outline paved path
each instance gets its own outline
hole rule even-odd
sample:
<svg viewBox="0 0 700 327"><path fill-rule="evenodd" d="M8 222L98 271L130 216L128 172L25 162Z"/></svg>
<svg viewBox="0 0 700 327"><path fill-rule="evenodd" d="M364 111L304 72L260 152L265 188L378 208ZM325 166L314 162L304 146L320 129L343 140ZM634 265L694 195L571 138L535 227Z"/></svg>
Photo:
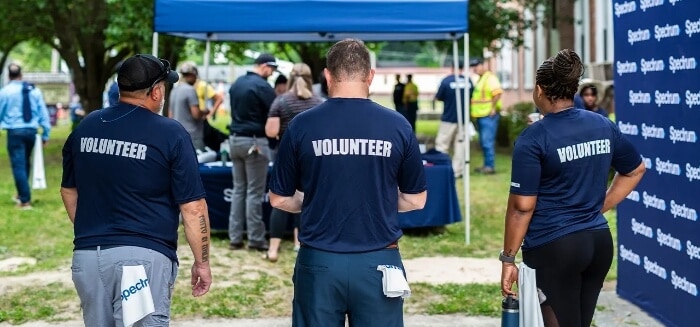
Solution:
<svg viewBox="0 0 700 327"><path fill-rule="evenodd" d="M619 326L661 327L663 325L649 316L634 305L620 298L612 291L606 291L601 293L596 314L594 320L596 326L612 327ZM436 315L432 316L422 315L406 315L405 320L405 327L455 327L459 326L472 327L500 327L500 319L488 317L467 317L459 315ZM200 327L227 327L231 326L242 327L291 327L290 318L272 318L270 319L211 319L207 320L201 319L172 322L171 327L195 326ZM54 323L36 322L20 325L24 327L83 327L82 322L72 322ZM0 323L0 327L7 327L12 326L5 323Z"/></svg>

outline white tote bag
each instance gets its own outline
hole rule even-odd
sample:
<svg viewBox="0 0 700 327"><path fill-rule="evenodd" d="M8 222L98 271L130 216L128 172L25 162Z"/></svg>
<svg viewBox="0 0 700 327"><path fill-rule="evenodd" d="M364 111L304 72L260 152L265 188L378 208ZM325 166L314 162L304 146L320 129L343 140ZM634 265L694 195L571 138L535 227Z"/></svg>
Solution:
<svg viewBox="0 0 700 327"><path fill-rule="evenodd" d="M521 263L519 267L518 283L519 297L519 310L520 326L535 327L544 327L537 287L536 282L536 271L523 263Z"/></svg>
<svg viewBox="0 0 700 327"><path fill-rule="evenodd" d="M43 153L43 142L41 136L38 134L36 134L35 143L33 153L33 159L32 182L32 189L46 189L47 187L45 175L45 171Z"/></svg>

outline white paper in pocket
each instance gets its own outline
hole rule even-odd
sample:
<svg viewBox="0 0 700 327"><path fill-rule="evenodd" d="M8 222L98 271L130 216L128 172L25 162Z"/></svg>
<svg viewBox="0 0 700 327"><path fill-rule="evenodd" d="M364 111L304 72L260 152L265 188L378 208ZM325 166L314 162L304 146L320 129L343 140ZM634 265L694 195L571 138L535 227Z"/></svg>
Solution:
<svg viewBox="0 0 700 327"><path fill-rule="evenodd" d="M121 286L122 313L124 326L131 327L132 325L155 311L153 299L148 278L143 265L136 266L123 266Z"/></svg>

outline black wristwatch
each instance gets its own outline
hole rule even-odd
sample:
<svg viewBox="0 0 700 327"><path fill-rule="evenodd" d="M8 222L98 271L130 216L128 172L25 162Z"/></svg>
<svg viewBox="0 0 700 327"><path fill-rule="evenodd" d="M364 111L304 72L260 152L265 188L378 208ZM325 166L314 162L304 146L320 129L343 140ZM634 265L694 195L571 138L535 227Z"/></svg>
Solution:
<svg viewBox="0 0 700 327"><path fill-rule="evenodd" d="M504 263L514 263L515 261L515 256L506 256L502 250L499 255L499 260Z"/></svg>

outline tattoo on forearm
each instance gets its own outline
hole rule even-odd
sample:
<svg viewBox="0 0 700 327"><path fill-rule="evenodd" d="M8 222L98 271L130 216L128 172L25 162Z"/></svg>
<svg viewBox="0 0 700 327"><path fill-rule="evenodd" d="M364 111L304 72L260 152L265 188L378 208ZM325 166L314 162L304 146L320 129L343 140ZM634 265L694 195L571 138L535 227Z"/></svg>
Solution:
<svg viewBox="0 0 700 327"><path fill-rule="evenodd" d="M206 221L206 217L202 215L202 216L199 217L199 223L200 233L205 235L201 237L202 245L201 244L202 256L202 262L208 262L209 256L209 239L208 235L209 231L208 230Z"/></svg>
<svg viewBox="0 0 700 327"><path fill-rule="evenodd" d="M199 219L199 224L200 232L203 234L207 234L208 232L207 223L206 225L206 220L205 216L200 216Z"/></svg>
<svg viewBox="0 0 700 327"><path fill-rule="evenodd" d="M208 262L209 254L209 244L207 243L202 245L202 262Z"/></svg>
<svg viewBox="0 0 700 327"><path fill-rule="evenodd" d="M515 255L515 251L511 250L513 249L508 249L508 250L504 252L505 256L512 257L516 256Z"/></svg>

